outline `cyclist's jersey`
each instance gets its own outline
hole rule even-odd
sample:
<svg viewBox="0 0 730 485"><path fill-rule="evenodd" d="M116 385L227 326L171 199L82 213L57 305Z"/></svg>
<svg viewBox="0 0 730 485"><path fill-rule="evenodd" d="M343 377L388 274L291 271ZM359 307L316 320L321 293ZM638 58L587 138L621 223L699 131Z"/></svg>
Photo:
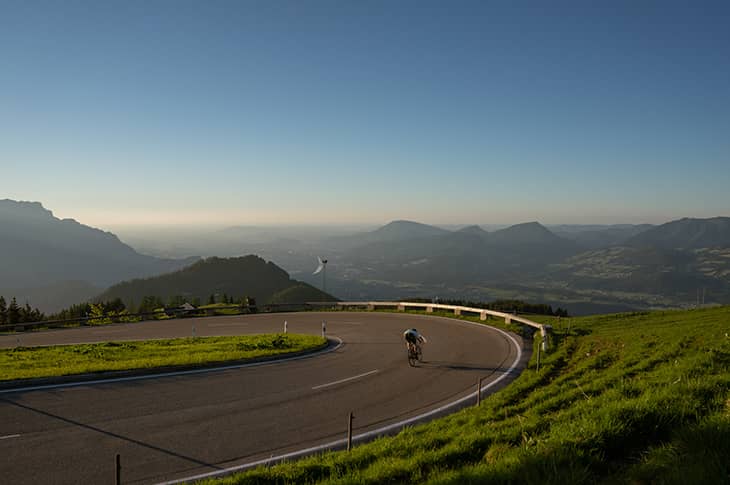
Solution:
<svg viewBox="0 0 730 485"><path fill-rule="evenodd" d="M423 338L418 332L416 329L409 329L405 331L403 335L405 340L410 343L415 344L420 340L418 339L423 339Z"/></svg>

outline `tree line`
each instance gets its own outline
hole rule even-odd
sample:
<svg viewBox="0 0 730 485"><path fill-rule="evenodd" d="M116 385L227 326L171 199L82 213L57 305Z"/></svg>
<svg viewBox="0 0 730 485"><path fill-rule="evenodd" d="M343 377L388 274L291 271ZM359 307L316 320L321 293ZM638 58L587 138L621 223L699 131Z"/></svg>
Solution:
<svg viewBox="0 0 730 485"><path fill-rule="evenodd" d="M10 325L23 323L36 322L44 319L44 314L36 308L32 308L27 301L24 306L18 305L16 298L12 297L9 304L1 294L0 297L0 325Z"/></svg>
<svg viewBox="0 0 730 485"><path fill-rule="evenodd" d="M191 298L180 295L170 297L165 301L161 297L153 295L143 296L139 304L132 302L128 305L120 298L95 303L87 302L73 305L55 314L49 316L46 320L71 320L83 318L93 318L124 317L128 315L146 313L152 313L167 309L176 309L187 303L195 307L201 307L200 298L196 297ZM254 298L246 296L235 298L224 293L223 295L211 294L207 300L207 304L222 304L248 306L255 307L256 303Z"/></svg>

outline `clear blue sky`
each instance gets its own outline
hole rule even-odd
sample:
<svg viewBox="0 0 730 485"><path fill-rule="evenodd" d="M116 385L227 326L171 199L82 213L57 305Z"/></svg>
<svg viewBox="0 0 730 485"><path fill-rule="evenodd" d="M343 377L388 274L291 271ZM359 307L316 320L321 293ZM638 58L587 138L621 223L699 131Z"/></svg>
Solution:
<svg viewBox="0 0 730 485"><path fill-rule="evenodd" d="M125 224L350 223L384 223L397 218L432 223L513 223L536 220L546 223L666 222L677 217L730 215L730 2L584 2L168 1L0 1L0 198L41 201L56 214L102 228Z"/></svg>

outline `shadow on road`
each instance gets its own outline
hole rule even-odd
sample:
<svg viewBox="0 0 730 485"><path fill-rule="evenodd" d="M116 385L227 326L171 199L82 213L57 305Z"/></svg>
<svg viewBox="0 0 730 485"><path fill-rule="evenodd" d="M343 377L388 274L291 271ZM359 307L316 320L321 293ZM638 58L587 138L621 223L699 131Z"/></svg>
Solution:
<svg viewBox="0 0 730 485"><path fill-rule="evenodd" d="M220 470L221 468L212 464L162 448L131 438L93 426L76 421L26 405L6 399L0 399L2 402L33 412L76 426L131 443L172 456L184 460L203 466L211 468L215 470Z"/></svg>
<svg viewBox="0 0 730 485"><path fill-rule="evenodd" d="M490 372L494 372L498 371L502 372L508 370L501 367L489 367L482 364L474 364L459 362L435 361L431 360L431 361L424 360L417 365L421 367L440 368L444 368L456 370L472 370Z"/></svg>

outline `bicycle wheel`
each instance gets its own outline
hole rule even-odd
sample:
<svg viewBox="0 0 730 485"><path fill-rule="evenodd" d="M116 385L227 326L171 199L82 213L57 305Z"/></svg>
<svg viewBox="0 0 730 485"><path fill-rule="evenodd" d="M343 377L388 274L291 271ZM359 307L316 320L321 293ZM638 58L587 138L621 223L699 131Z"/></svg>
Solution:
<svg viewBox="0 0 730 485"><path fill-rule="evenodd" d="M414 368L418 360L418 356L417 353L412 350L408 349L408 359L409 365Z"/></svg>

